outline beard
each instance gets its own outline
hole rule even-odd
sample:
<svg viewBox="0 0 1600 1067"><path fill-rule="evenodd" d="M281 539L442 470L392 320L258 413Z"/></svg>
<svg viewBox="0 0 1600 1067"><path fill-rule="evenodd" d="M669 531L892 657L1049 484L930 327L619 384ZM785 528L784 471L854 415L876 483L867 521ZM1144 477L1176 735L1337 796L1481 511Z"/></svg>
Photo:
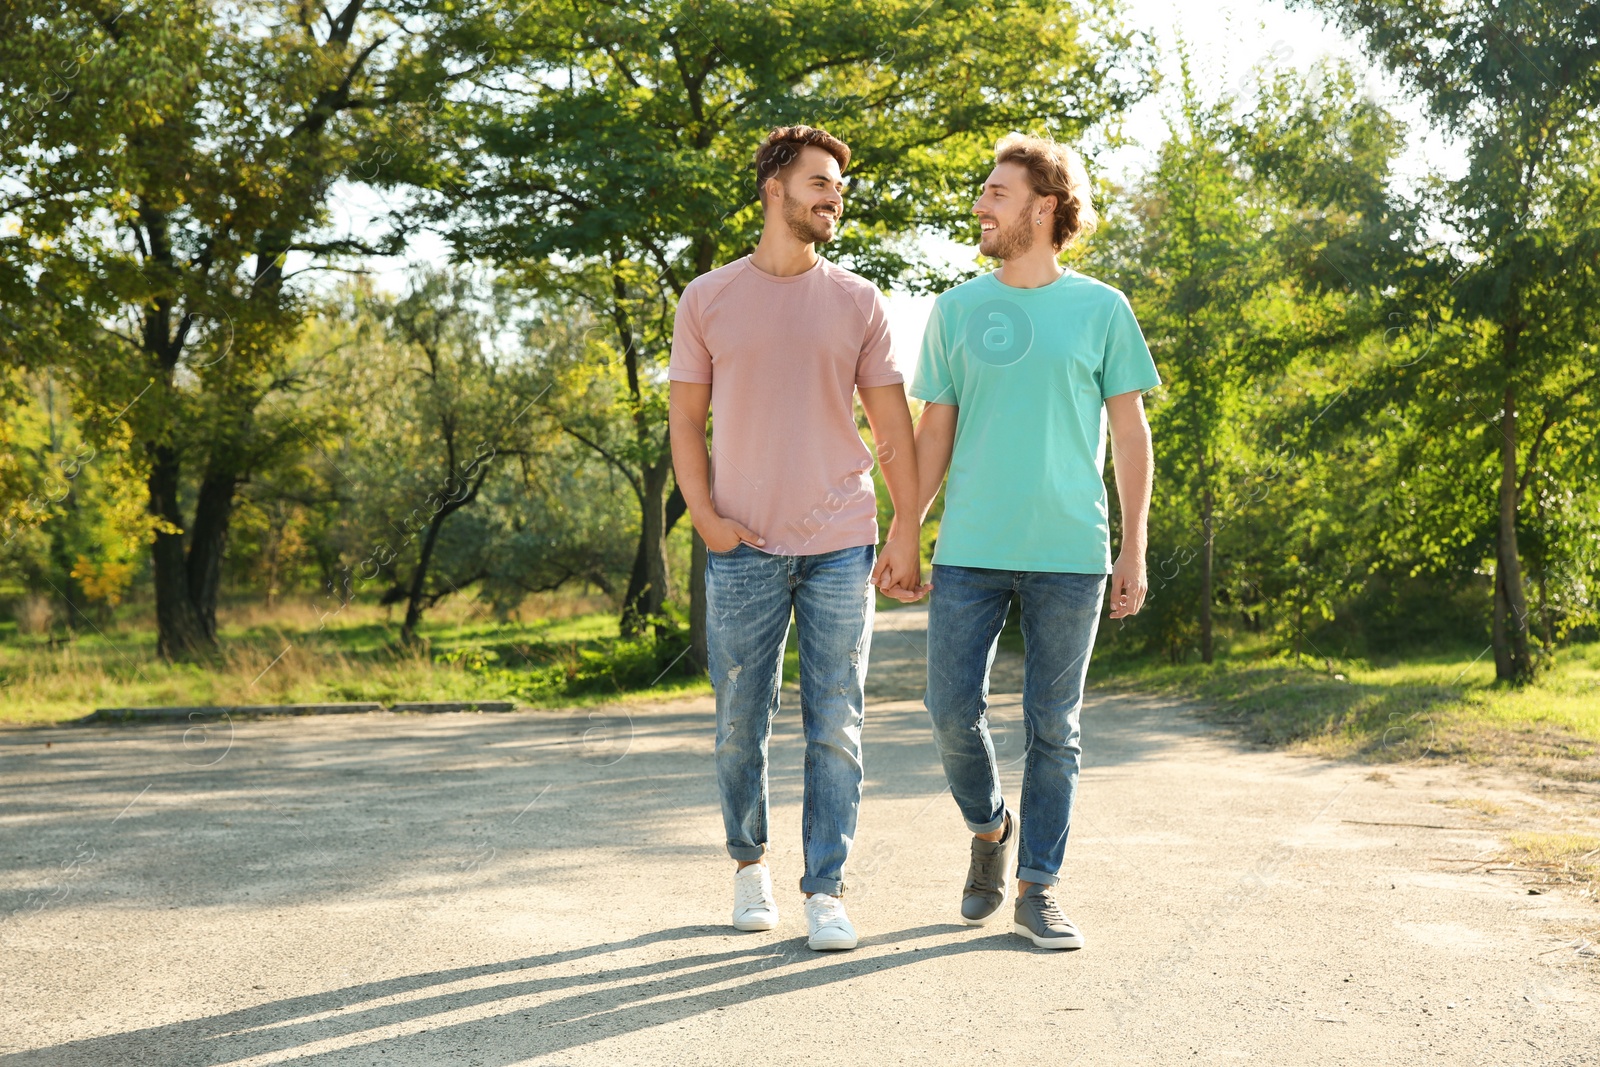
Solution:
<svg viewBox="0 0 1600 1067"><path fill-rule="evenodd" d="M832 236L821 222L812 213L811 209L803 206L791 199L785 199L783 207L783 217L785 223L795 238L804 243L821 244L831 240Z"/></svg>
<svg viewBox="0 0 1600 1067"><path fill-rule="evenodd" d="M1030 249L1034 239L1034 230L1043 228L1033 226L1029 210L1025 208L1014 223L1008 227L995 229L981 236L979 250L982 255L1003 260L1020 257Z"/></svg>

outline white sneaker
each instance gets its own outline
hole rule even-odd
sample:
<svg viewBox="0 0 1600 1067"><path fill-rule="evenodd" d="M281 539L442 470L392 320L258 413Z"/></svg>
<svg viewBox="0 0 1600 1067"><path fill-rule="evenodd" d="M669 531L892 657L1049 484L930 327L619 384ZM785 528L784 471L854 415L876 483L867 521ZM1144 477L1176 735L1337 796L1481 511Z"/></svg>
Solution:
<svg viewBox="0 0 1600 1067"><path fill-rule="evenodd" d="M774 929L778 923L778 913L771 882L770 871L765 863L753 863L737 871L734 878L734 890L735 902L732 921L735 928L742 931L764 931Z"/></svg>
<svg viewBox="0 0 1600 1067"><path fill-rule="evenodd" d="M814 894L805 900L809 934L808 945L811 949L821 951L854 949L857 945L857 935L845 911L843 901L837 897L824 894Z"/></svg>

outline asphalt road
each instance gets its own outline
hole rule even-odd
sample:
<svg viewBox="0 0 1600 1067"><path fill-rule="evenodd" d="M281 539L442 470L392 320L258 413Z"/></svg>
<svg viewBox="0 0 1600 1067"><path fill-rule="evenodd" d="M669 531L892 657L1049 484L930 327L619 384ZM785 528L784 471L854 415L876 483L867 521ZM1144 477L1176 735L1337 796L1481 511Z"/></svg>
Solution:
<svg viewBox="0 0 1600 1067"><path fill-rule="evenodd" d="M1172 701L1093 693L1084 714L1086 760L1063 890L1089 945L1081 952L1037 951L1001 924L975 931L955 921L968 840L941 776L920 702L924 613L913 608L880 615L869 687L866 794L847 897L862 943L853 953L807 951L799 891L800 737L792 692L773 740L774 866L783 923L773 933L739 934L726 925L732 889L712 776L710 700L570 713L417 716L380 714L183 727L81 727L0 731L0 983L0 1065L663 1064L1600 1064L1600 966L1582 936L1600 927L1595 904L1469 866L1499 849L1508 826L1592 824L1595 799L1491 771L1433 764L1373 767L1251 749L1205 727ZM1006 656L997 667L995 720L1012 792L1020 772L1019 665ZM1493 819L1440 803L1456 797L1493 798L1508 814Z"/></svg>

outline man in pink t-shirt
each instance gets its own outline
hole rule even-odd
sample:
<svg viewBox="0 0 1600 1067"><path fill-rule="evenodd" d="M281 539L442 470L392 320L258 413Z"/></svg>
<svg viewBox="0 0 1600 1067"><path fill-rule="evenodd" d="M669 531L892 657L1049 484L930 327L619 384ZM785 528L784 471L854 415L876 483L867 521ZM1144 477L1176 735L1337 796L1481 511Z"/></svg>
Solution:
<svg viewBox="0 0 1600 1067"><path fill-rule="evenodd" d="M855 831L862 782L861 737L875 586L900 599L914 599L922 590L916 516L917 475L911 421L901 373L895 366L884 301L872 283L817 256L815 245L833 239L842 214L849 147L821 130L797 125L773 129L755 155L755 177L766 220L755 253L694 279L679 300L669 372L671 438L676 476L695 528L706 543L707 650L717 704L716 762L729 853L736 862L733 925L740 930L771 930L779 917L765 858L768 830L767 747L778 698L790 613L797 627L805 737L804 878L810 948L853 949L857 937L843 907L843 869ZM856 428L853 399L860 395L895 511L882 556L874 562L878 533L870 451ZM707 409L716 417L707 457Z"/></svg>

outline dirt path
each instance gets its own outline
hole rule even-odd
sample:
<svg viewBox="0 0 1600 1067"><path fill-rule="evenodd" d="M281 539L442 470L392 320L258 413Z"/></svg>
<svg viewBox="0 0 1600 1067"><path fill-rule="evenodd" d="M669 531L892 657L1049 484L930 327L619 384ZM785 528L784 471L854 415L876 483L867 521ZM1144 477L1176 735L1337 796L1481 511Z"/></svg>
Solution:
<svg viewBox="0 0 1600 1067"><path fill-rule="evenodd" d="M791 693L773 742L774 857L784 923L771 934L735 934L725 925L730 885L710 764L710 700L569 715L374 716L243 723L202 733L165 727L17 730L0 733L1 1065L516 1064L1253 1063L1272 1064L1600 1064L1600 980L1578 934L1598 927L1595 905L1556 892L1533 896L1512 876L1457 872L1494 852L1517 822L1570 826L1593 817L1595 800L1455 766L1366 767L1252 750L1211 732L1169 701L1095 694L1085 709L1086 764L1066 869L1066 900L1090 943L1081 953L1043 953L1001 929L971 930L953 922L968 840L945 789L920 704L924 614L908 609L880 617L870 689L867 797L849 879L861 948L845 955L808 952L797 890L801 750ZM997 664L997 733L1013 790L1020 766L1016 662ZM1487 817L1442 801L1494 799L1505 812Z"/></svg>

